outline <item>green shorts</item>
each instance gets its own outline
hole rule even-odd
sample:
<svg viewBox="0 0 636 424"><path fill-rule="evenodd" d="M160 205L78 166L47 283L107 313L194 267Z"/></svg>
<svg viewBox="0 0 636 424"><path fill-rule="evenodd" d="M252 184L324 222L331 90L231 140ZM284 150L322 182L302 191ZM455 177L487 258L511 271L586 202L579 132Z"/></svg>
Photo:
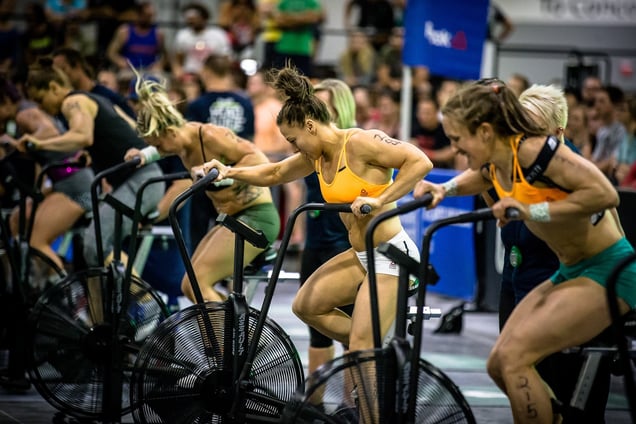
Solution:
<svg viewBox="0 0 636 424"><path fill-rule="evenodd" d="M550 279L555 285L579 277L585 277L591 279L604 287L612 271L623 258L627 257L633 253L634 249L626 239L622 238L613 245L594 256L570 266L561 264L558 270ZM636 262L632 262L620 273L616 288L618 297L624 300L632 309L636 309Z"/></svg>
<svg viewBox="0 0 636 424"><path fill-rule="evenodd" d="M273 203L263 203L252 206L234 215L233 217L243 222L254 229L263 231L265 236L271 245L277 238L280 231L280 217L276 208Z"/></svg>

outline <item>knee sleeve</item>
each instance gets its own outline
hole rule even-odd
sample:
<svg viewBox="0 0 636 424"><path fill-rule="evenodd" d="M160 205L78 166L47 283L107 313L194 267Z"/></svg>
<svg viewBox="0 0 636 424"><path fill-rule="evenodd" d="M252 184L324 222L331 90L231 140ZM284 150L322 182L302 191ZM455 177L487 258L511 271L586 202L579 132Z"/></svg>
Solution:
<svg viewBox="0 0 636 424"><path fill-rule="evenodd" d="M333 345L333 340L319 332L319 331L309 326L310 338L310 346L314 348L325 348L329 347Z"/></svg>

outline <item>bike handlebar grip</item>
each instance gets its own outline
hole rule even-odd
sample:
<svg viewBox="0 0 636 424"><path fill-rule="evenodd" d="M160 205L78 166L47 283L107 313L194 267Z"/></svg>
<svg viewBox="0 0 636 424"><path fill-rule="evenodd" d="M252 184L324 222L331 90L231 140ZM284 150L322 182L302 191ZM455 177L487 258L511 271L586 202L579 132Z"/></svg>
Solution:
<svg viewBox="0 0 636 424"><path fill-rule="evenodd" d="M512 207L510 207L505 210L505 217L509 219L516 219L520 217L520 211L518 208Z"/></svg>
<svg viewBox="0 0 636 424"><path fill-rule="evenodd" d="M37 150L37 146L35 143L31 142L27 142L25 145L26 150L29 152L33 152Z"/></svg>
<svg viewBox="0 0 636 424"><path fill-rule="evenodd" d="M211 183L218 177L219 173L218 169L212 168L206 175L202 175L198 173L194 174L197 180L190 189L193 191L197 191Z"/></svg>
<svg viewBox="0 0 636 424"><path fill-rule="evenodd" d="M370 205L366 204L365 204L361 206L360 211L361 213L365 215L369 214L372 210L372 208Z"/></svg>

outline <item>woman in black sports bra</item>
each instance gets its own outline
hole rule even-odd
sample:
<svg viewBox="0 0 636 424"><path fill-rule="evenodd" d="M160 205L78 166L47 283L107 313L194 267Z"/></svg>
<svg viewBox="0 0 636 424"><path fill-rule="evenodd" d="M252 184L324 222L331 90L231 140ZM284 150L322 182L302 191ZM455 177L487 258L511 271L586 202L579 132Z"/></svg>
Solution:
<svg viewBox="0 0 636 424"><path fill-rule="evenodd" d="M150 146L143 149L131 149L126 154L126 158L140 156L143 163L150 163L163 156L178 155L187 169L213 159L237 167L268 163L267 157L252 143L239 137L230 129L212 124L187 122L170 101L163 86L155 81L147 80L138 77L135 89L138 95L140 104L137 121L137 130ZM238 182L226 181L207 187L206 193L218 212L234 216L253 228L262 230L271 244L276 239L280 230L280 218L269 189ZM214 288L216 284L233 273L234 234L223 226L214 226L199 243L192 256L192 263L205 301L223 301L225 296ZM245 242L245 264L249 264L262 250ZM187 275L185 275L180 288L191 301L195 300Z"/></svg>

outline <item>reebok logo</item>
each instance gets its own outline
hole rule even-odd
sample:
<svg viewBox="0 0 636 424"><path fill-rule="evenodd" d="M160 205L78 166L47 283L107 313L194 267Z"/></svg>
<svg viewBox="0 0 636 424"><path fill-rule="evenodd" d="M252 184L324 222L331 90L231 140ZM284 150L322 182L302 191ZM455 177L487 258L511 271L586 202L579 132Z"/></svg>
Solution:
<svg viewBox="0 0 636 424"><path fill-rule="evenodd" d="M454 36L448 31L444 29L438 30L434 28L433 22L426 20L424 33L425 37L433 46L445 48L451 48L459 50L466 50L467 46L467 41L465 33L462 31L457 32Z"/></svg>

